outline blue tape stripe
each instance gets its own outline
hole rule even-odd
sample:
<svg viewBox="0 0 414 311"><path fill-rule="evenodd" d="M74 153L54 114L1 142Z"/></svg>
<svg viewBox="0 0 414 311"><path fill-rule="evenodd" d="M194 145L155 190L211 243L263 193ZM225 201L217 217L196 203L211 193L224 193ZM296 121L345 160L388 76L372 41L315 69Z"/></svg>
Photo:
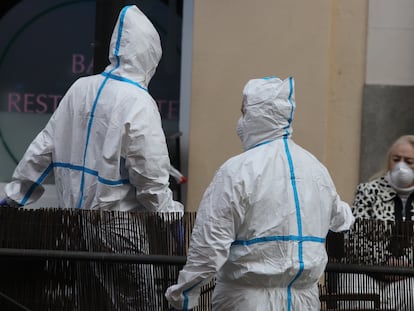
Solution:
<svg viewBox="0 0 414 311"><path fill-rule="evenodd" d="M286 153L289 165L291 180L291 184L294 196L296 213L298 231L298 235L300 238L303 236L302 229L302 223L300 209L300 204L297 189L293 162L288 143L288 131L283 138ZM299 277L302 273L304 269L303 254L303 241L301 238L298 243L298 249L299 271L293 279L288 285L287 291L288 297L288 311L292 310L291 309L291 289L292 285ZM290 91L289 95L288 100L292 108L289 120L288 119L289 124L285 129L289 128L293 118L293 111L294 109L292 101L291 101L293 93L293 78L291 77L289 78L290 86Z"/></svg>
<svg viewBox="0 0 414 311"><path fill-rule="evenodd" d="M70 169L78 171L82 171L90 175L96 176L98 179L98 181L104 184L109 185L114 185L129 184L129 180L125 179L116 180L112 180L106 179L100 176L99 177L99 172L94 170L77 165L75 165L68 163L61 163L55 162L57 163L53 163L53 167L67 168Z"/></svg>
<svg viewBox="0 0 414 311"><path fill-rule="evenodd" d="M105 72L103 72L102 75L109 78L123 82L125 82L133 85L136 86L141 89L147 92L148 92L148 89L140 85L139 83L127 78L122 77L120 76Z"/></svg>
<svg viewBox="0 0 414 311"><path fill-rule="evenodd" d="M298 232L299 237L302 237L302 224L300 210L300 205L296 185L294 170L293 163L290 152L287 140L289 138L284 137L285 148L288 159L290 169L291 179L291 184L293 189L295 204ZM302 273L304 269L303 254L303 240L299 238L298 245L299 272L296 275L288 285L287 292L288 290L288 311L292 310L291 309L291 288L293 284L299 277Z"/></svg>
<svg viewBox="0 0 414 311"><path fill-rule="evenodd" d="M202 283L202 281L201 281L197 283L186 290L183 291L184 300L183 303L183 310L187 311L188 309L189 311L188 306L189 302L187 301L189 300L188 296L188 292L189 292L196 287Z"/></svg>
<svg viewBox="0 0 414 311"><path fill-rule="evenodd" d="M108 185L118 185L129 184L129 180L125 179L116 180L112 180L106 179L101 177L97 171L77 165L75 165L68 163L55 162L50 164L37 180L32 185L26 193L23 199L18 203L21 205L25 205L30 197L33 193L36 188L41 185L50 172L54 167L67 168L72 170L81 171L87 174L92 175L97 177L99 182Z"/></svg>
<svg viewBox="0 0 414 311"><path fill-rule="evenodd" d="M120 66L119 51L122 36L124 21L127 10L133 5L128 5L130 6L125 6L122 10L120 14L120 21L118 29L118 33L117 40L114 52L114 56L116 57L117 63L115 67L111 72Z"/></svg>
<svg viewBox="0 0 414 311"><path fill-rule="evenodd" d="M87 152L88 149L91 130L94 118L94 115L98 101L104 86L109 78L105 78L105 79L102 83L99 89L96 97L93 104L90 117L89 119L87 133L85 146L83 158L82 173L80 187L80 197L77 208L81 208L83 201L84 192L85 174L85 168Z"/></svg>
<svg viewBox="0 0 414 311"><path fill-rule="evenodd" d="M261 79L265 80L268 80L276 78L277 78L279 77L273 75L271 76L264 77Z"/></svg>
<svg viewBox="0 0 414 311"><path fill-rule="evenodd" d="M295 241L308 242L325 243L325 238L321 237L311 236L299 236L290 235L286 236L271 236L256 238L248 240L236 240L232 243L232 247L234 245L241 245L246 246L254 244L266 242L281 241Z"/></svg>
<svg viewBox="0 0 414 311"><path fill-rule="evenodd" d="M88 148L89 140L91 132L92 125L94 118L94 112L95 112L99 97L100 97L102 90L109 78L110 77L105 77L105 78L101 85L99 89L96 97L93 104L91 114L89 121L88 126L86 141L84 152L82 170L82 174L80 186L80 196L77 208L81 208L82 206L84 194L85 172L86 157ZM131 7L131 5L123 8L120 15L120 20L118 30L118 34L114 54L117 62L116 66L108 73L110 74L120 66L119 50L122 36L124 21L127 10Z"/></svg>
<svg viewBox="0 0 414 311"><path fill-rule="evenodd" d="M20 205L25 205L30 197L34 191L44 180L48 175L52 169L52 164L50 164L41 175L35 183L33 183L23 198L20 202Z"/></svg>
<svg viewBox="0 0 414 311"><path fill-rule="evenodd" d="M291 125L293 118L294 110L294 106L292 102L291 103L291 98L293 94L293 90L294 86L293 77L291 77L289 78L290 88L290 93L288 99L289 103L290 103L292 108L291 111L290 116L288 120L288 125L285 126L284 129L288 129ZM288 135L288 133L284 134L287 135Z"/></svg>

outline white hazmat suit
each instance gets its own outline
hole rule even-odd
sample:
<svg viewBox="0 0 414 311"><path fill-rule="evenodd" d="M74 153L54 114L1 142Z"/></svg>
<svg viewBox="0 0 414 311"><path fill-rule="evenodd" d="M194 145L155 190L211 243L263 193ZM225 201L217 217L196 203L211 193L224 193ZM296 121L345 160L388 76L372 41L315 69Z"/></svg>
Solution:
<svg viewBox="0 0 414 311"><path fill-rule="evenodd" d="M183 212L183 205L173 200L172 192L169 187L170 162L165 138L157 105L149 93L147 87L156 70L162 54L160 38L154 26L136 6L126 6L121 10L111 38L109 53L110 63L103 73L78 79L68 90L46 126L32 142L14 172L11 182L4 187L8 198L23 206L39 199L44 191L42 184L49 173L53 171L57 190L59 208L78 208L120 211ZM141 282L140 289L152 291L154 287L149 285L154 279L144 280L136 264L124 269L122 276L119 270L106 272L92 263L97 278L107 292L114 310L136 310L142 306L157 305L160 301L148 301L151 293L142 293L141 298L127 295L138 290L137 282ZM127 253L141 253L148 254L150 246L144 229L136 234L137 226L132 227L125 217L114 217L106 224L102 223L98 229L103 232L91 230L103 249L111 250L117 249ZM119 283L112 289L114 279L122 279L123 289ZM139 228L145 228L145 224L141 224Z"/></svg>
<svg viewBox="0 0 414 311"><path fill-rule="evenodd" d="M311 154L293 142L290 137L292 130L291 124L295 107L293 77L283 80L273 77L249 80L243 91L243 115L239 121L237 130L246 151L228 160L218 169L201 202L193 230L186 264L180 272L177 283L166 290L166 298L176 310L188 310L197 305L201 286L216 276L216 285L213 295L213 310L220 311L320 310L317 284L327 263L324 241L329 230L338 231L348 230L354 221L350 207L338 195L327 169Z"/></svg>
<svg viewBox="0 0 414 311"><path fill-rule="evenodd" d="M121 12L112 35L109 54L110 63L102 74L80 78L70 87L46 126L32 142L15 170L11 182L4 187L7 197L22 205L30 204L38 199L43 193L42 182L53 169L58 195L59 206L63 208L80 208L127 211L137 209L138 201L146 211L182 211L182 204L172 201L172 193L169 187L169 176L170 162L165 138L157 105L147 90L148 85L155 72L162 54L160 39L156 29L142 12L135 6L127 6Z"/></svg>

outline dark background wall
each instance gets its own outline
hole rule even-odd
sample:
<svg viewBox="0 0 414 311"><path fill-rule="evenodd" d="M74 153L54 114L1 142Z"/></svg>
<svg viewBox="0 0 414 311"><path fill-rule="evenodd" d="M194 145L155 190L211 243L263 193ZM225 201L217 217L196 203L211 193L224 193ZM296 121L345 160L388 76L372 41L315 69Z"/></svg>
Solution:
<svg viewBox="0 0 414 311"><path fill-rule="evenodd" d="M414 86L374 85L365 85L364 90L364 99L362 111L361 145L360 162L360 182L366 181L384 167L385 163L385 157L389 147L399 136L407 134L414 134Z"/></svg>

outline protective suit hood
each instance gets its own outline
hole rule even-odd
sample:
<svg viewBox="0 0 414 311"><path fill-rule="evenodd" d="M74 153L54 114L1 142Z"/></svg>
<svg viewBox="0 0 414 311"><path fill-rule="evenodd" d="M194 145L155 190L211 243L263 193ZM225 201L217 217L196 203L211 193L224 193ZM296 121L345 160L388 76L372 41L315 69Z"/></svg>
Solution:
<svg viewBox="0 0 414 311"><path fill-rule="evenodd" d="M282 80L276 77L268 77L270 78L254 79L248 81L243 90L243 107L244 115L240 118L238 126L238 134L242 141L245 150L249 149L259 144L277 139L285 136L290 138L292 131L291 124L295 107L294 82L293 77Z"/></svg>
<svg viewBox="0 0 414 311"><path fill-rule="evenodd" d="M158 33L152 24L144 14L135 6L127 6L121 11L112 34L109 51L109 56L110 64L106 67L105 72L113 75L132 80L147 89L149 83L155 72L161 57L162 53L160 38Z"/></svg>

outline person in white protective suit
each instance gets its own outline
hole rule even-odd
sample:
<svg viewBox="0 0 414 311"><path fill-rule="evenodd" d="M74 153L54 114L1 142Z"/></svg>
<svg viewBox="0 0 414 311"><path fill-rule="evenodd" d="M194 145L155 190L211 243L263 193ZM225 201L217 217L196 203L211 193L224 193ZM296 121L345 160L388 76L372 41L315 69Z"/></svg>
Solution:
<svg viewBox="0 0 414 311"><path fill-rule="evenodd" d="M294 81L292 77L284 80L274 77L249 80L243 90L242 115L238 123L237 132L245 149L243 153L228 160L219 168L201 200L192 234L186 264L180 272L177 283L168 288L165 295L172 307L178 310L188 310L197 306L201 286L216 276L216 283L212 300L212 309L218 311L234 310L247 311L320 310L320 305L317 284L327 263L327 256L324 243L329 230L338 231L348 231L354 220L349 205L341 200L326 168L311 154L299 146L291 139L293 114L295 108Z"/></svg>
<svg viewBox="0 0 414 311"><path fill-rule="evenodd" d="M160 115L155 101L148 92L148 85L156 70L162 54L160 38L152 23L135 5L124 7L120 13L111 38L109 53L110 63L102 73L78 79L69 89L47 124L30 145L13 173L12 181L5 186L6 199L2 203L22 206L27 205L39 199L44 191L42 184L48 174L53 171L57 190L59 207L124 211L183 212L183 204L174 200L169 185L170 161ZM137 247L136 243L145 243L139 246L144 254L148 251L148 247L141 237L123 228L122 219L111 224L117 231L114 235L122 235L131 240L129 244L124 241L123 247L134 251ZM119 239L113 237L103 241L108 249L113 249L111 243L119 243ZM111 298L126 301L129 297Z"/></svg>
<svg viewBox="0 0 414 311"><path fill-rule="evenodd" d="M21 205L29 204L40 198L44 190L41 184L49 173L53 170L58 193L59 206L63 208L81 208L130 211L136 209L138 201L146 211L182 211L182 204L172 201L172 193L169 187L169 176L170 162L165 138L158 109L154 100L148 92L148 85L154 74L162 53L159 36L155 28L142 12L135 6L128 6L122 10L112 35L109 54L110 63L102 74L80 78L70 87L46 126L32 142L14 172L12 179L5 187L6 196Z"/></svg>

